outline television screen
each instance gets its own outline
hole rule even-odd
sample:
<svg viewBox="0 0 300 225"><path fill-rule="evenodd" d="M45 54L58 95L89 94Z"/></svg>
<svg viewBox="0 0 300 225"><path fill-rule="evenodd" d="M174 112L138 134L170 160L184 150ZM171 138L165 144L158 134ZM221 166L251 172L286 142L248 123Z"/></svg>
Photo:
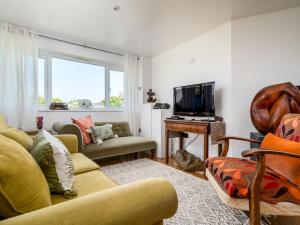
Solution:
<svg viewBox="0 0 300 225"><path fill-rule="evenodd" d="M211 117L215 115L214 96L214 82L208 82L210 83L205 83L193 85L178 87L174 87L174 115L191 116L207 117Z"/></svg>

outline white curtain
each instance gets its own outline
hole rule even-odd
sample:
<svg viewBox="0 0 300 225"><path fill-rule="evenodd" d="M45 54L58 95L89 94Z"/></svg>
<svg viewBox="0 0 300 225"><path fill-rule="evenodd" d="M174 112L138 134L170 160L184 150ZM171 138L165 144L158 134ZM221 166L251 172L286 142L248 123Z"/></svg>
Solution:
<svg viewBox="0 0 300 225"><path fill-rule="evenodd" d="M38 84L37 70L38 50L38 39L37 34L29 30L8 24L0 24L0 96L1 94L0 103L0 113L3 113L7 121L10 126L27 130L35 128L35 118L37 114Z"/></svg>
<svg viewBox="0 0 300 225"><path fill-rule="evenodd" d="M139 109L138 82L138 57L131 55L126 55L125 66L126 88L126 92L125 105L126 113L130 128L134 136L135 135L139 135L139 126L140 122L139 113Z"/></svg>

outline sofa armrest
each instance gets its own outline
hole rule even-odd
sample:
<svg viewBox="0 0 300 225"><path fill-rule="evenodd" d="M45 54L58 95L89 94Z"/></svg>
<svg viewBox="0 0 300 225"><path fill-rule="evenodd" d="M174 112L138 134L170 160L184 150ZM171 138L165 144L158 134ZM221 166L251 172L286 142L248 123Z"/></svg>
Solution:
<svg viewBox="0 0 300 225"><path fill-rule="evenodd" d="M55 137L59 139L61 141L62 141L65 146L66 146L70 153L77 153L78 151L78 139L76 135L70 134L65 134L61 135L55 135Z"/></svg>
<svg viewBox="0 0 300 225"><path fill-rule="evenodd" d="M117 225L122 225L126 224L135 225L152 225L161 221L174 215L177 209L178 203L176 192L172 186L167 180L160 178L155 178L118 186L102 191L62 203L8 219L0 222L1 225L55 225L59 224L66 225Z"/></svg>
<svg viewBox="0 0 300 225"><path fill-rule="evenodd" d="M77 136L78 142L78 151L81 152L82 152L83 148L83 139L82 134L80 129L77 125L73 124L67 124L59 122L57 122L53 124L52 129L59 134L72 134Z"/></svg>

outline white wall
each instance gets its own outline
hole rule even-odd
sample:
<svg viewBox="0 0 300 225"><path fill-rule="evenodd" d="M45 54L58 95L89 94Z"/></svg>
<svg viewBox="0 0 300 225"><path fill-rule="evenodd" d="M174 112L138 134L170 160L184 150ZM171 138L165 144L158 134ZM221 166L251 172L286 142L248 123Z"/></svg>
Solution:
<svg viewBox="0 0 300 225"><path fill-rule="evenodd" d="M157 56L152 59L152 86L157 95L160 102L166 102L172 105L173 103L173 87L211 81L216 81L216 114L224 117L229 126L231 122L231 65L230 61L231 50L230 46L231 36L231 24L227 23L219 27L177 47ZM203 155L202 142L199 138L198 140L188 147L188 150L199 156ZM190 134L189 141L193 138L195 134ZM213 147L214 150L212 154L216 154L216 147Z"/></svg>
<svg viewBox="0 0 300 225"><path fill-rule="evenodd" d="M115 65L124 65L124 57L118 55L110 54L103 52L82 47L74 45L52 40L45 38L39 38L39 47L40 51L49 51L51 52L65 54L77 57L82 58L90 59ZM44 128L51 128L53 124L58 121L71 122L71 117L81 117L86 116L90 114L93 117L94 121L119 121L126 120L125 112L107 112L103 111L95 112L73 111L67 111L69 112L61 111L41 111L37 114L44 117Z"/></svg>
<svg viewBox="0 0 300 225"><path fill-rule="evenodd" d="M158 55L152 59L152 85L162 102L173 103L172 87L209 81L216 81L216 114L224 117L227 124L227 134L249 137L249 133L255 130L251 123L249 111L251 102L255 94L264 87L272 84L290 81L300 85L300 7L239 19L221 26L198 37L175 48ZM232 151L228 154L240 157L240 151L250 148L248 143L235 142L231 147ZM187 149L199 156L202 151L202 144L198 141ZM210 153L216 154L215 147Z"/></svg>
<svg viewBox="0 0 300 225"><path fill-rule="evenodd" d="M244 136L249 136L249 131L255 131L250 119L249 108L254 95L262 88L269 85L289 81L295 84L300 84L300 7L259 15L232 21L232 39L231 43L232 53L232 70L233 106L232 110L233 118L233 125L231 133ZM239 149L245 149L249 147L248 143L235 148L235 155L240 155Z"/></svg>

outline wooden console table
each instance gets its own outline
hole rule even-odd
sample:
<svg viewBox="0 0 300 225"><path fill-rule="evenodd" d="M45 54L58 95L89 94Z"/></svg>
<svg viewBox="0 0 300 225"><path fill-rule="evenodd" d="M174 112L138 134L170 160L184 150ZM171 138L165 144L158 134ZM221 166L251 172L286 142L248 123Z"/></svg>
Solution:
<svg viewBox="0 0 300 225"><path fill-rule="evenodd" d="M169 161L169 141L170 131L185 132L189 132L193 133L202 134L204 137L203 151L204 153L204 161L208 158L209 152L209 141L210 127L210 123L208 122L199 121L185 120L174 120L169 119L165 120L165 161L167 165ZM181 150L183 147L183 136L179 137L179 144ZM218 150L219 154L221 153L222 149L222 144L218 144Z"/></svg>

